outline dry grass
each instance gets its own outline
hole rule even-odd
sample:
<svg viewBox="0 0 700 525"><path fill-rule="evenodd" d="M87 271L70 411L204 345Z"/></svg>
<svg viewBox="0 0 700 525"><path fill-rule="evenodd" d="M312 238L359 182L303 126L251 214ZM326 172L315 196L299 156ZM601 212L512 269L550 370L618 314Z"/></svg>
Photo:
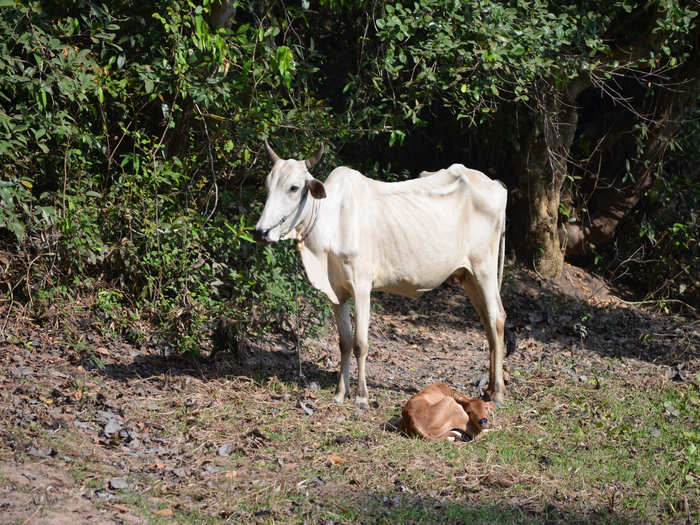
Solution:
<svg viewBox="0 0 700 525"><path fill-rule="evenodd" d="M182 523L258 522L263 523L580 523L697 522L700 518L699 494L700 396L696 380L670 380L667 368L632 356L608 357L582 346L575 331L560 347L535 335L520 340L519 352L508 359L509 393L506 407L496 412L495 428L469 444L437 444L404 437L395 428L396 419L414 387L434 376L450 373L454 384L469 381L464 369L483 374L485 363L478 332L460 341L450 319L435 317L435 330L427 330L420 312L383 311L376 323L374 360L370 363L373 402L367 411L332 404L334 359L327 351L332 334L307 348L305 370L321 387L294 380L295 361L281 344L220 356L212 363L160 358L116 342L94 342L106 369L100 370L59 344L27 345L31 337L14 336L10 351L0 357L0 524L39 519L45 523L85 522ZM108 418L116 418L120 430L111 436L104 435ZM57 476L53 484L41 483L47 468ZM683 373L698 363L687 361Z"/></svg>

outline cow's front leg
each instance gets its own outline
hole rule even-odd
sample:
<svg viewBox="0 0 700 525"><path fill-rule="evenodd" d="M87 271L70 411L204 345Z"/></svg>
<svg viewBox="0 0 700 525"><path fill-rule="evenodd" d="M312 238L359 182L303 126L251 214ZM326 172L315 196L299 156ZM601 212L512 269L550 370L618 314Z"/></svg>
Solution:
<svg viewBox="0 0 700 525"><path fill-rule="evenodd" d="M355 294L355 337L353 351L357 360L358 376L358 386L355 403L358 408L365 409L369 407L368 402L368 394L366 385L365 368L368 349L368 335L370 312L370 291Z"/></svg>
<svg viewBox="0 0 700 525"><path fill-rule="evenodd" d="M352 328L349 310L347 302L339 305L333 305L334 314L338 331L341 358L338 382L335 394L332 401L337 404L342 404L346 394L349 390L350 358L353 343L352 338Z"/></svg>

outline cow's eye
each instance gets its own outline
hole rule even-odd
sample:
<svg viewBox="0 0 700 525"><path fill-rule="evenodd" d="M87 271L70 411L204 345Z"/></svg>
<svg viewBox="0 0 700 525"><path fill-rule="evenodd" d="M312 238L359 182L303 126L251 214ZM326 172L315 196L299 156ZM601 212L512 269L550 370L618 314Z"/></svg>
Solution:
<svg viewBox="0 0 700 525"><path fill-rule="evenodd" d="M295 185L291 185L289 189L290 192L297 192L299 189L299 187Z"/></svg>

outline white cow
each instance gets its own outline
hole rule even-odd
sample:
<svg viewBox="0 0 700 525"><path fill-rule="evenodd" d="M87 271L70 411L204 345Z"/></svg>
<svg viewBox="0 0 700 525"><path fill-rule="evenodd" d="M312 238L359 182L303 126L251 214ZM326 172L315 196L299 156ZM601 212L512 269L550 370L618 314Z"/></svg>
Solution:
<svg viewBox="0 0 700 525"><path fill-rule="evenodd" d="M309 160L282 160L265 142L273 166L265 182L269 194L255 230L256 241L266 243L296 238L306 273L312 285L326 294L332 303L340 340L341 368L334 402L342 403L349 388L350 351L354 352L358 368L358 388L354 405L363 408L369 406L365 377L371 290L379 290L412 297L438 286L453 275L461 282L484 325L490 348L490 368L488 394L498 405L502 404L505 391L503 372L505 314L499 293L503 266L505 217L507 191L500 183L479 172L457 164L433 173L421 172L421 178L395 183L386 183L367 178L357 171L343 166L334 169L323 184L308 172L322 156L323 147ZM347 300L354 298L356 323L354 339Z"/></svg>

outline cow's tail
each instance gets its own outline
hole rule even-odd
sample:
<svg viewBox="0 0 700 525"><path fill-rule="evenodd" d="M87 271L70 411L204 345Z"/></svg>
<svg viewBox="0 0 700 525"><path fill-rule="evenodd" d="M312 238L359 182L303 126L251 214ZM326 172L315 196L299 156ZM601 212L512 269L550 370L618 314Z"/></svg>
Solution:
<svg viewBox="0 0 700 525"><path fill-rule="evenodd" d="M501 220L501 228L499 246L498 277L499 291L502 284L505 253L505 241L506 219L506 207L504 204ZM506 325L504 328L504 334L506 349L506 356L511 355L517 348L517 343L515 333ZM497 181L505 188L507 192L507 187L501 181Z"/></svg>
<svg viewBox="0 0 700 525"><path fill-rule="evenodd" d="M505 253L505 240L506 218L506 206L504 205L502 213L501 222L501 226L499 246L498 273L498 278L499 290L500 290L502 283L504 265ZM507 192L507 188L503 182L497 181L501 184L506 191ZM506 194L506 201L507 199L507 193Z"/></svg>

